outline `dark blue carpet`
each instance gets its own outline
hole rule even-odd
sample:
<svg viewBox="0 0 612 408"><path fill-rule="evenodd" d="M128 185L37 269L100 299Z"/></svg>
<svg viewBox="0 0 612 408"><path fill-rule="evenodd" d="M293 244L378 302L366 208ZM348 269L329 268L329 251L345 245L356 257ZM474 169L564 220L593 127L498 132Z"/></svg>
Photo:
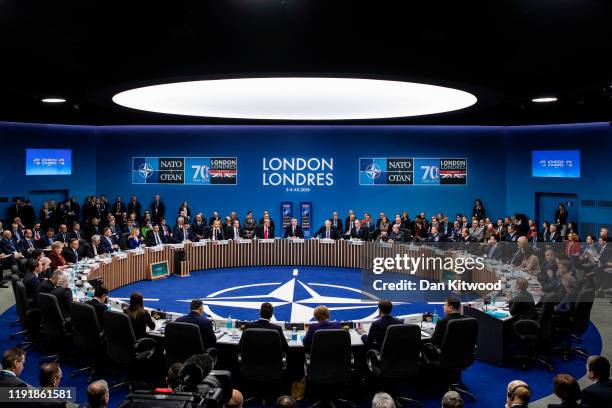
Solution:
<svg viewBox="0 0 612 408"><path fill-rule="evenodd" d="M230 316L240 319L256 319L258 312L258 304L266 300L286 303L276 307L275 314L278 320L286 320L291 316L294 305L305 314L303 306L307 308L317 306L306 302L316 296L335 302L320 302L338 309L332 311L332 317L338 320L364 318L376 312L375 303L359 309L359 294L350 289L360 289L359 271L350 269L298 267L298 276L293 276L293 268L281 267L259 267L255 268L241 268L192 272L192 276L184 278L173 276L160 281L143 281L115 290L110 295L114 297L127 298L134 291L140 291L146 299L159 299L146 301L146 306L184 313L188 308L187 301L193 298L205 298L209 304L209 311L219 316ZM507 382L516 379L522 379L529 383L534 393L534 400L552 393L552 379L556 373L568 373L578 378L585 374L585 360L576 356L567 362L554 358L555 373L549 373L538 368L524 371L517 367L497 367L477 362L464 372L463 381L479 397L476 403L467 402L465 406L486 408L504 405ZM9 335L17 330L8 326L17 317L14 306L0 316L0 346L3 350L14 346L19 340L8 340ZM69 375L73 368L66 364L62 364L64 375L62 386L77 386L77 397L79 402L85 402L86 375L71 379ZM33 350L28 352L26 366L22 376L28 383L38 385L39 354ZM441 310L440 306L416 302L394 306L394 314L399 315L425 311ZM601 337L593 325L582 338L584 345L593 355L601 352ZM428 408L439 407L441 395L421 393L412 394L423 401ZM111 394L111 406L116 407L126 395L125 389ZM273 296L268 295L295 278L295 282ZM370 406L369 402L365 402L359 406Z"/></svg>

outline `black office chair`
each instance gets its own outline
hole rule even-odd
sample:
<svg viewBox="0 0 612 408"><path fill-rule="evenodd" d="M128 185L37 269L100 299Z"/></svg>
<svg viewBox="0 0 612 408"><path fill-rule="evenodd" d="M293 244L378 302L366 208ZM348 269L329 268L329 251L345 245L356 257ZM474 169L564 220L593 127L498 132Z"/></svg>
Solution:
<svg viewBox="0 0 612 408"><path fill-rule="evenodd" d="M64 317L62 313L56 296L48 293L39 293L37 296L37 303L39 307L41 322L41 332L43 348L55 354L44 357L40 360L41 362L56 361L62 356L66 355L66 351L71 350L72 340L72 333L70 330L68 321Z"/></svg>
<svg viewBox="0 0 612 408"><path fill-rule="evenodd" d="M468 396L475 402L476 396L468 391L466 386L461 381L461 375L463 370L471 366L475 358L478 330L477 319L467 317L448 321L445 333L440 348L430 343L424 345L434 353L424 353L426 363L441 374L441 378L451 390L458 392L463 395Z"/></svg>
<svg viewBox="0 0 612 408"><path fill-rule="evenodd" d="M564 360L567 360L572 353L578 354L586 358L590 355L584 347L574 346L574 341L580 342L582 334L584 334L588 328L590 323L590 315L593 305L595 297L595 291L592 287L580 291L574 304L574 309L569 319L563 322L563 324L554 328L556 332L561 338L561 345L554 348L555 351L560 351Z"/></svg>
<svg viewBox="0 0 612 408"><path fill-rule="evenodd" d="M274 397L275 385L279 385L284 377L287 366L286 354L282 351L282 343L279 332L273 329L253 328L249 328L242 333L238 358L240 369L243 379L252 384L255 384L255 395L249 398L244 402L250 402L254 400L260 400L263 406L267 406L266 402L269 397Z"/></svg>
<svg viewBox="0 0 612 408"><path fill-rule="evenodd" d="M128 376L126 380L115 382L110 389L114 389L128 385L131 393L133 387L138 383L134 380L139 372L137 369L153 358L157 349L157 342L153 339L145 337L137 340L134 333L129 317L125 313L112 311L104 311L104 335L106 347L106 353L111 361L119 366L127 368Z"/></svg>
<svg viewBox="0 0 612 408"><path fill-rule="evenodd" d="M19 335L23 335L26 337L25 341L17 344L17 347L25 350L31 347L38 339L40 328L40 317L38 309L30 308L29 302L27 301L25 287L21 280L17 280L14 284L15 285L16 303L16 307L19 317L19 321L23 330L10 336L10 340Z"/></svg>
<svg viewBox="0 0 612 408"><path fill-rule="evenodd" d="M310 354L306 354L305 362L306 366L307 380L306 392L308 397L317 401L312 407L322 404L327 404L333 407L337 404L341 404L354 407L355 403L338 397L349 385L354 365L354 360L351 350L351 341L349 332L342 329L335 329L331 330L319 330L314 333Z"/></svg>
<svg viewBox="0 0 612 408"><path fill-rule="evenodd" d="M102 361L104 354L103 332L98 321L94 307L86 303L72 302L70 312L74 343L77 348L86 356L92 358L92 365L75 370L71 374L72 378L81 373L89 373L89 383L91 381Z"/></svg>
<svg viewBox="0 0 612 408"><path fill-rule="evenodd" d="M367 358L366 360L369 371L386 385L398 381L411 379L417 377L420 371L421 353L421 331L419 326L414 324L396 324L388 326L380 351L373 349L367 351ZM422 402L406 397L395 397L396 405L401 406L406 403L422 406ZM390 395L394 395L393 389Z"/></svg>
<svg viewBox="0 0 612 408"><path fill-rule="evenodd" d="M16 283L19 279L20 280L19 276L16 274L12 274L11 277L11 285L14 295L15 300L17 299L15 282ZM18 317L18 319L11 322L10 322L9 326L12 327L16 326L20 324L20 320Z"/></svg>
<svg viewBox="0 0 612 408"><path fill-rule="evenodd" d="M522 369L527 369L534 363L538 363L545 367L547 370L552 371L554 370L551 364L542 356L538 354L538 343L541 337L541 329L540 325L537 321L525 319L526 320L519 320L513 324L513 329L516 335L527 348L527 354L519 354L515 356L521 363Z"/></svg>
<svg viewBox="0 0 612 408"><path fill-rule="evenodd" d="M216 348L205 348L201 335L199 327L195 324L182 322L170 322L165 325L164 337L166 352L166 363L168 367L177 362L182 363L194 354L201 354L208 353L216 364L217 354Z"/></svg>

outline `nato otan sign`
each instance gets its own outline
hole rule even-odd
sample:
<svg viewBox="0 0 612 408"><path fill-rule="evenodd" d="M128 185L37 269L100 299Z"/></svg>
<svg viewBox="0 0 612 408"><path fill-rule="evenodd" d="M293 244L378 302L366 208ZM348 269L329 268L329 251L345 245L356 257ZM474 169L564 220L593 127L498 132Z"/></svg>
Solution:
<svg viewBox="0 0 612 408"><path fill-rule="evenodd" d="M237 185L237 157L133 157L132 176L132 184L172 184L195 185Z"/></svg>

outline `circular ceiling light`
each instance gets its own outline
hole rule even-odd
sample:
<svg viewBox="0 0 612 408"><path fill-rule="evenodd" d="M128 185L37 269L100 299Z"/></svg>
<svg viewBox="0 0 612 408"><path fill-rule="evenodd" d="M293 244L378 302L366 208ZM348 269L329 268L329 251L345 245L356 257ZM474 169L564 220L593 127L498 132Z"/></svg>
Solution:
<svg viewBox="0 0 612 408"><path fill-rule="evenodd" d="M273 77L269 78L251 78L207 80L162 84L128 90L117 94L112 98L115 103L130 108L159 113L222 118L284 120L344 120L406 117L454 111L476 104L477 98L472 94L458 89L419 83L382 80L346 78L300 77Z"/></svg>
<svg viewBox="0 0 612 408"><path fill-rule="evenodd" d="M532 102L537 103L542 103L555 102L559 99L555 97L538 97L540 98L536 98L532 99Z"/></svg>
<svg viewBox="0 0 612 408"><path fill-rule="evenodd" d="M44 103L62 103L66 102L66 99L62 98L44 98L40 100Z"/></svg>

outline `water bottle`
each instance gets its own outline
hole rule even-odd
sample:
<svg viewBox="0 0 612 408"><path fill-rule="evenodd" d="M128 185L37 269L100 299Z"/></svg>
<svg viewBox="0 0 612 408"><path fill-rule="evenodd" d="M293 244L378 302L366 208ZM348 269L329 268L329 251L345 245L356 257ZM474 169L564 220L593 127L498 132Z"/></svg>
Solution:
<svg viewBox="0 0 612 408"><path fill-rule="evenodd" d="M292 327L292 331L291 340L293 341L297 341L297 327L295 326Z"/></svg>
<svg viewBox="0 0 612 408"><path fill-rule="evenodd" d="M438 322L439 318L439 317L436 310L435 309L432 317L432 321L435 325Z"/></svg>
<svg viewBox="0 0 612 408"><path fill-rule="evenodd" d="M232 329L232 319L230 314L228 317L228 319L226 324L226 328L231 329Z"/></svg>

